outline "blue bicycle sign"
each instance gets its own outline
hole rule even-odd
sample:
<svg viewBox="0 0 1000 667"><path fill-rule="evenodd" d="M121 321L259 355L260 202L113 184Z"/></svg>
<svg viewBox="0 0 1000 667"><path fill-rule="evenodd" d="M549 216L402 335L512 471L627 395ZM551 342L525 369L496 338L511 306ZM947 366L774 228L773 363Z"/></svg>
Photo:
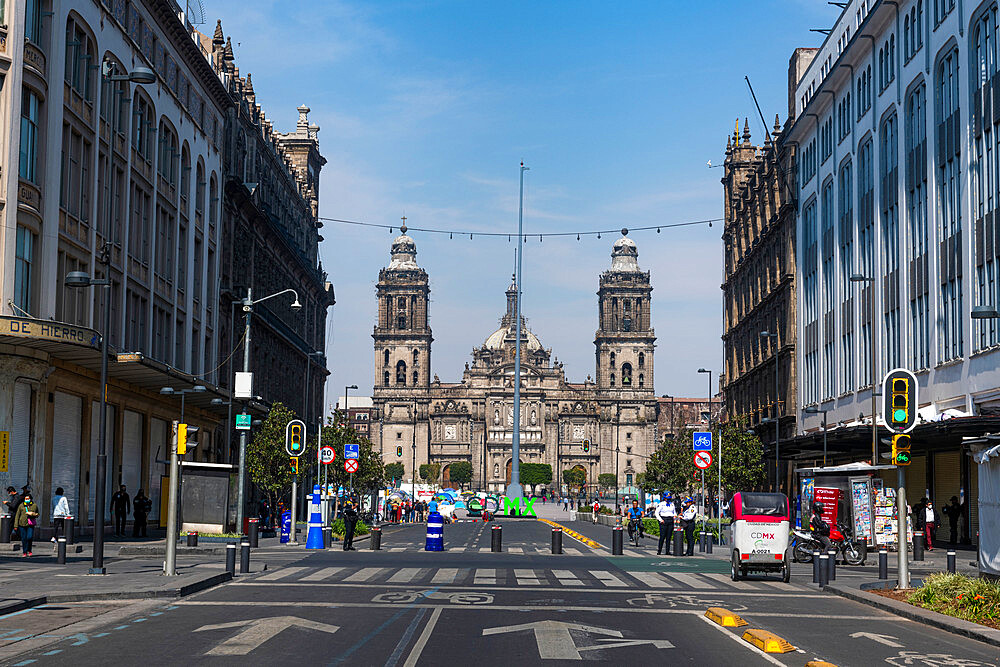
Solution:
<svg viewBox="0 0 1000 667"><path fill-rule="evenodd" d="M693 432L693 451L713 451L712 436L712 432Z"/></svg>

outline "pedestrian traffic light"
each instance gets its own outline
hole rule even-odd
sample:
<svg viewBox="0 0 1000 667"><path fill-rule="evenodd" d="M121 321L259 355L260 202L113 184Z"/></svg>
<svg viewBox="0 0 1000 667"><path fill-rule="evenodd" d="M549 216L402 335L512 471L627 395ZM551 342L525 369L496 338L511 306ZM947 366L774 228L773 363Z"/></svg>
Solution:
<svg viewBox="0 0 1000 667"><path fill-rule="evenodd" d="M403 451L403 450L402 446L397 446L396 451L397 458L398 457L402 457Z"/></svg>
<svg viewBox="0 0 1000 667"><path fill-rule="evenodd" d="M289 470L292 475L298 475L299 469L299 458L296 456L294 456L289 458Z"/></svg>
<svg viewBox="0 0 1000 667"><path fill-rule="evenodd" d="M584 439L582 443L583 450L586 454L590 452L590 442L588 439Z"/></svg>
<svg viewBox="0 0 1000 667"><path fill-rule="evenodd" d="M911 461L910 447L911 445L911 437L905 433L892 436L892 463L897 466L908 466Z"/></svg>
<svg viewBox="0 0 1000 667"><path fill-rule="evenodd" d="M883 385L883 418L887 427L895 433L906 433L913 429L916 423L917 411L917 382L915 376L908 370L899 368L889 372L885 377Z"/></svg>

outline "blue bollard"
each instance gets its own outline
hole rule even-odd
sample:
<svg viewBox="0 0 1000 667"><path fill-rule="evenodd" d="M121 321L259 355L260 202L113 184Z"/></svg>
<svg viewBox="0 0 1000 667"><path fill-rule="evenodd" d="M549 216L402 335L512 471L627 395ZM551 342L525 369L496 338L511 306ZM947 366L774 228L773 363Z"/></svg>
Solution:
<svg viewBox="0 0 1000 667"><path fill-rule="evenodd" d="M323 525L320 508L320 485L315 485L311 495L310 508L310 517L307 536L306 549L324 549Z"/></svg>
<svg viewBox="0 0 1000 667"><path fill-rule="evenodd" d="M428 515L425 551L443 551L443 518L439 512L432 512Z"/></svg>

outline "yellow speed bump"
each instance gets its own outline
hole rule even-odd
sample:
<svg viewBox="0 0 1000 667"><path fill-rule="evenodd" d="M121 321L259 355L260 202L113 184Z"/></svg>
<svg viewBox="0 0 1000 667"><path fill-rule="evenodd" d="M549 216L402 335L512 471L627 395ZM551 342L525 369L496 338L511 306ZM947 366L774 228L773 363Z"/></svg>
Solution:
<svg viewBox="0 0 1000 667"><path fill-rule="evenodd" d="M749 624L738 615L726 609L719 607L711 607L706 610L705 616L719 625L725 627L740 627Z"/></svg>
<svg viewBox="0 0 1000 667"><path fill-rule="evenodd" d="M769 631L760 629L749 629L741 636L744 640L752 644L763 651L769 653L787 653L795 650L794 646L780 637Z"/></svg>
<svg viewBox="0 0 1000 667"><path fill-rule="evenodd" d="M601 544L591 539L586 537L579 533L548 519L540 518L538 520L553 527L562 528L563 533L580 542L594 549L603 548Z"/></svg>
<svg viewBox="0 0 1000 667"><path fill-rule="evenodd" d="M836 665L825 661L819 660L812 660L806 663L805 667L836 667Z"/></svg>

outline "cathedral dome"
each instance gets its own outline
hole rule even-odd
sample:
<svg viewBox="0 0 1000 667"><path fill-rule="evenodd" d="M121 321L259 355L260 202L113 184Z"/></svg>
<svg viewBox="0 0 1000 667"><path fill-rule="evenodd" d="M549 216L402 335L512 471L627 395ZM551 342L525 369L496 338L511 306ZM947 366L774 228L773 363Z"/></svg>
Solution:
<svg viewBox="0 0 1000 667"><path fill-rule="evenodd" d="M625 236L627 229L622 229L623 237L619 239L614 243L612 253L612 271L635 272L639 272L640 270L637 263L638 251L636 243Z"/></svg>
<svg viewBox="0 0 1000 667"><path fill-rule="evenodd" d="M502 326L487 338L483 345L484 349L496 350L500 350L506 347L506 341L510 341L510 347L513 347L514 339L516 335L514 327ZM526 350L533 351L541 350L542 346L538 338L532 332L528 330L522 324L522 335L526 340Z"/></svg>
<svg viewBox="0 0 1000 667"><path fill-rule="evenodd" d="M391 261L388 269L419 269L415 259L417 253L415 241L406 234L406 226L401 227L402 234L393 241L391 248Z"/></svg>

